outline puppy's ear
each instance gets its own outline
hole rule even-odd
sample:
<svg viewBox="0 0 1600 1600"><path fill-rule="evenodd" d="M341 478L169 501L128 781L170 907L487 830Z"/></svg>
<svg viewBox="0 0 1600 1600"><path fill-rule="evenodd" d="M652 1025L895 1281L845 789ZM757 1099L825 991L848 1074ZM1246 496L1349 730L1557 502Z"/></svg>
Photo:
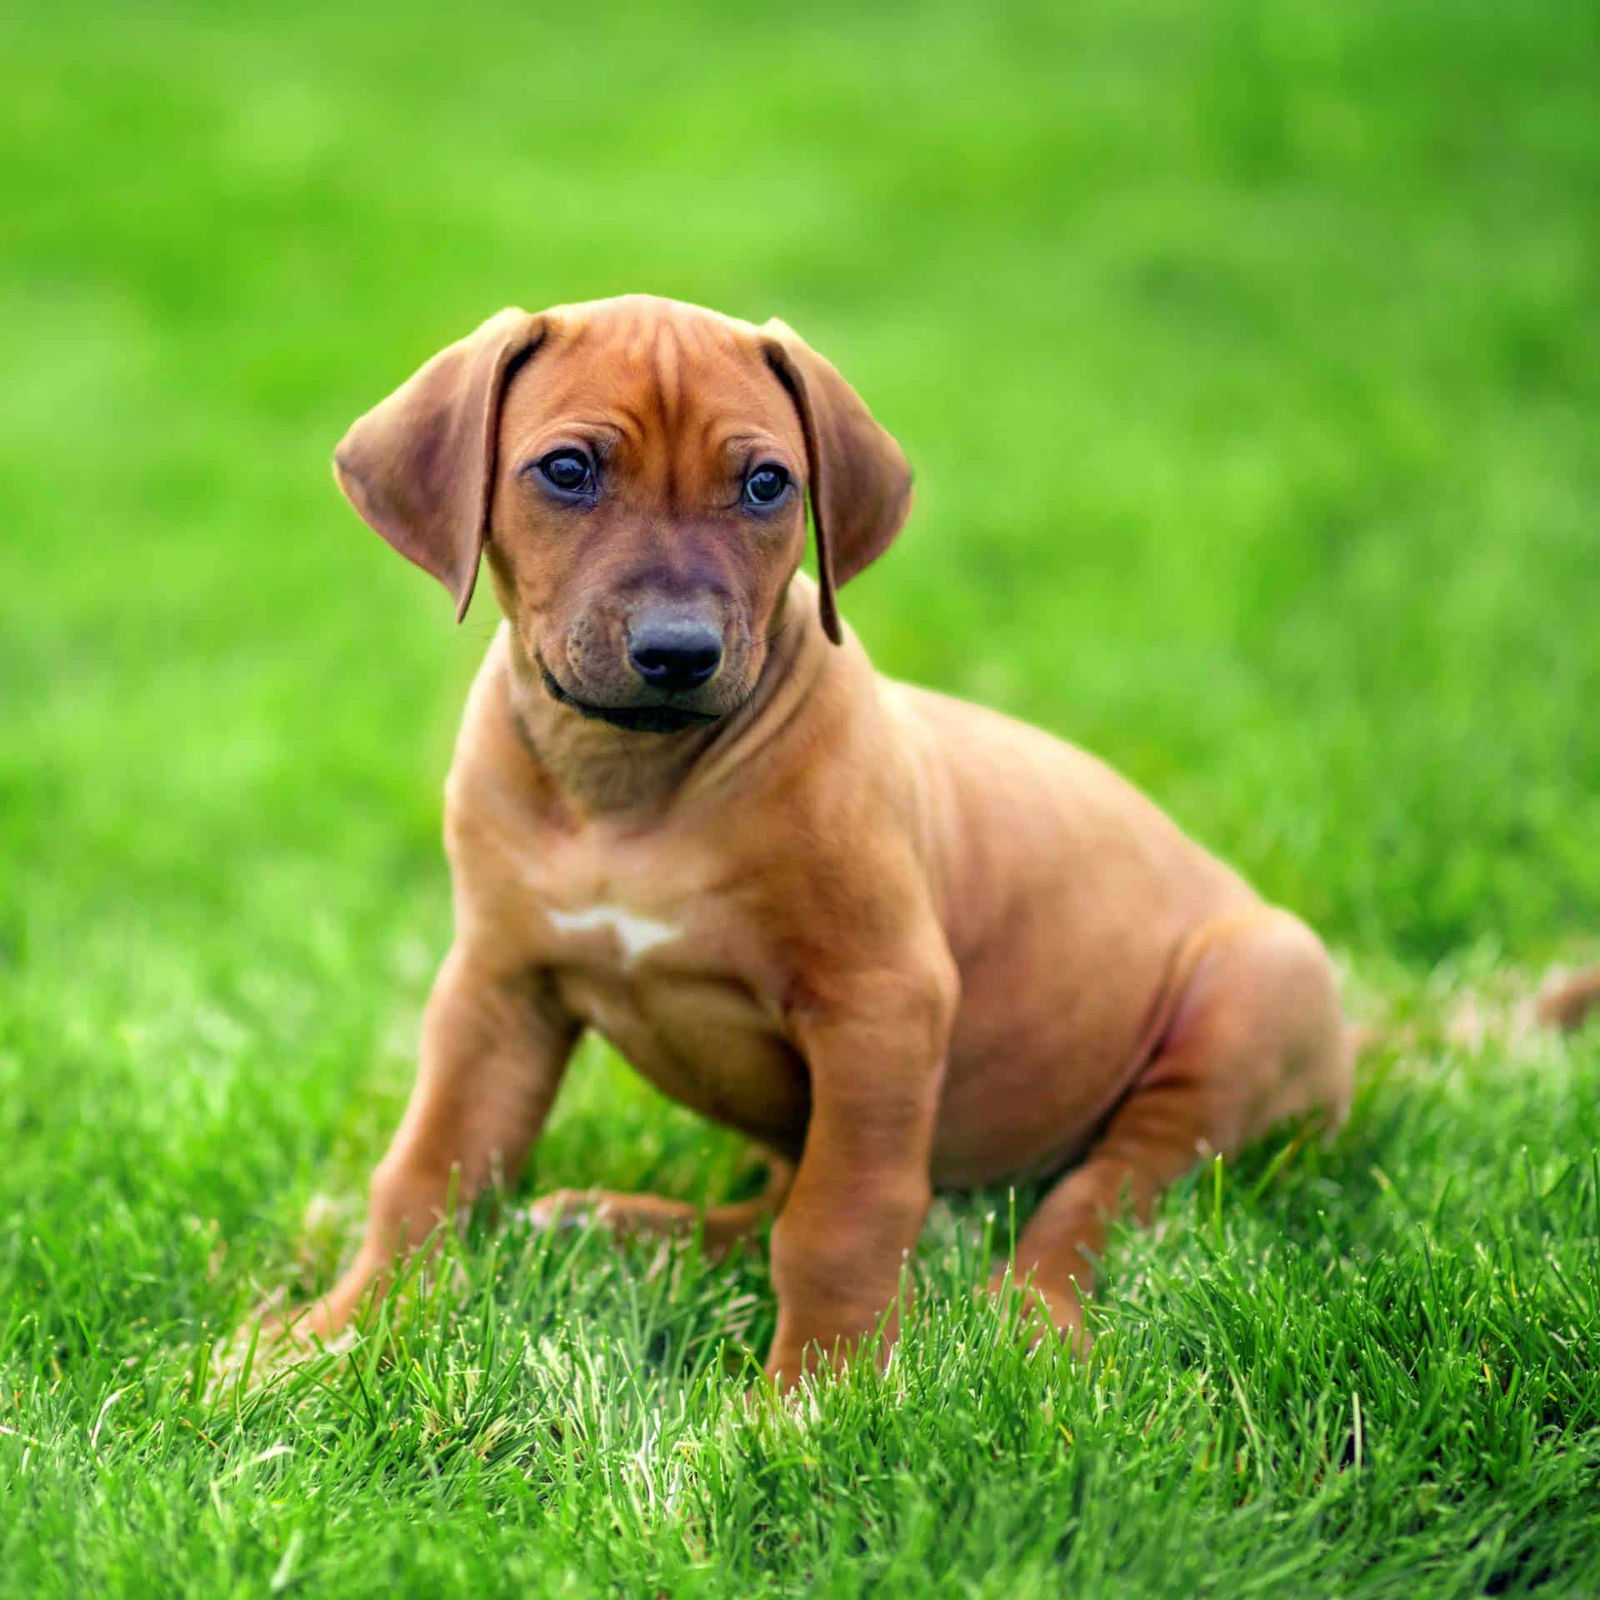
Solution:
<svg viewBox="0 0 1600 1600"><path fill-rule="evenodd" d="M537 348L545 333L544 319L514 308L499 312L464 339L445 348L388 397L354 423L337 448L333 464L338 485L362 517L400 553L442 582L456 600L457 621L465 616L473 592L490 513L501 402L510 371Z"/></svg>
<svg viewBox="0 0 1600 1600"><path fill-rule="evenodd" d="M829 362L812 350L782 322L774 319L763 326L765 357L795 403L805 438L812 517L816 536L822 622L831 641L843 641L835 591L881 555L902 528L912 503L912 472L896 440L876 422L861 399Z"/></svg>

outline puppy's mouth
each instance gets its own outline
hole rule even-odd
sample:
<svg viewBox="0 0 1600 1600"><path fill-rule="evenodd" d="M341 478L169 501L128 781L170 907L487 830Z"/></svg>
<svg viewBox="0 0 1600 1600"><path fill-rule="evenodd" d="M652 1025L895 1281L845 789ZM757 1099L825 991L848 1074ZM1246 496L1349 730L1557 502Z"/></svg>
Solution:
<svg viewBox="0 0 1600 1600"><path fill-rule="evenodd" d="M719 720L718 714L665 703L628 707L603 706L584 701L571 693L559 682L543 660L541 654L536 659L544 686L554 700L573 709L583 716L626 731L666 734L709 725Z"/></svg>

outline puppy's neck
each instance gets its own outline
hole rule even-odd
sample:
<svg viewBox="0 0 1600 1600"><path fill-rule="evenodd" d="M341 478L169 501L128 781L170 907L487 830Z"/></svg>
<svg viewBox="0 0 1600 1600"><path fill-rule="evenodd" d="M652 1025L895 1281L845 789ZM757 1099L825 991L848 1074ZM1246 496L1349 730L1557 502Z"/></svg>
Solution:
<svg viewBox="0 0 1600 1600"><path fill-rule="evenodd" d="M762 722L785 716L780 704L804 695L830 649L812 607L788 601L779 617L755 688L741 706L714 724L663 734L619 729L554 700L513 628L508 628L511 670L510 705L523 741L563 808L578 817L637 815L642 820L663 812L701 770L738 759L760 747Z"/></svg>

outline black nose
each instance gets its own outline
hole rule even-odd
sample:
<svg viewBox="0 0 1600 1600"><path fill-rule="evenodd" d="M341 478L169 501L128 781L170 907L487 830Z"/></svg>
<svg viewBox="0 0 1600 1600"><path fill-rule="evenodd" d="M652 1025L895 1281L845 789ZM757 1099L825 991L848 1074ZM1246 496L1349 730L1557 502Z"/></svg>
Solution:
<svg viewBox="0 0 1600 1600"><path fill-rule="evenodd" d="M718 630L706 622L684 618L644 619L637 623L629 633L629 655L634 668L649 686L667 692L680 692L699 687L714 675L722 659L722 639Z"/></svg>

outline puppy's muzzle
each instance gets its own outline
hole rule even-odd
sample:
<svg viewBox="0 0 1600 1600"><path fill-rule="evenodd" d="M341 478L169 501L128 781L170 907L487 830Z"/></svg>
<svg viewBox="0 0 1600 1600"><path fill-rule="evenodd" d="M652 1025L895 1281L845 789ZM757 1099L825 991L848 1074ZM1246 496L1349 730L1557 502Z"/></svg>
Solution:
<svg viewBox="0 0 1600 1600"><path fill-rule="evenodd" d="M703 686L714 677L723 660L723 639L720 630L701 618L669 614L648 614L634 619L628 629L628 654L631 667L648 687L664 694L687 693Z"/></svg>

